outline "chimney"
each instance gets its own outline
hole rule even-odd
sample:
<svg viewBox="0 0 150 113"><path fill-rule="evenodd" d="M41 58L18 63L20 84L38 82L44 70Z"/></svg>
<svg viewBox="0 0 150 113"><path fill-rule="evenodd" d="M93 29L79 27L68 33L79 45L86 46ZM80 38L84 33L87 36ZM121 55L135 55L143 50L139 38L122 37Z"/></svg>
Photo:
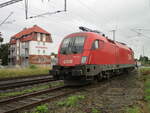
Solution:
<svg viewBox="0 0 150 113"><path fill-rule="evenodd" d="M26 27L22 29L24 30L28 29L26 28Z"/></svg>
<svg viewBox="0 0 150 113"><path fill-rule="evenodd" d="M35 28L37 25L34 25Z"/></svg>

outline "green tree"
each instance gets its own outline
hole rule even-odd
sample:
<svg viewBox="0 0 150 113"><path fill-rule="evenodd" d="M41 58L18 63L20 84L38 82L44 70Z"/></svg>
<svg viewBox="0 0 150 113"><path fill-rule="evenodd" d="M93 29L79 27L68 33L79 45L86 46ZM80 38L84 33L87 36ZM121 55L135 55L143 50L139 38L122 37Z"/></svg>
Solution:
<svg viewBox="0 0 150 113"><path fill-rule="evenodd" d="M150 61L148 57L146 56L140 56L139 60L143 65L148 64L150 63Z"/></svg>
<svg viewBox="0 0 150 113"><path fill-rule="evenodd" d="M0 47L0 59L2 59L2 65L8 65L8 61L9 49L9 44L7 42L6 44L2 44Z"/></svg>

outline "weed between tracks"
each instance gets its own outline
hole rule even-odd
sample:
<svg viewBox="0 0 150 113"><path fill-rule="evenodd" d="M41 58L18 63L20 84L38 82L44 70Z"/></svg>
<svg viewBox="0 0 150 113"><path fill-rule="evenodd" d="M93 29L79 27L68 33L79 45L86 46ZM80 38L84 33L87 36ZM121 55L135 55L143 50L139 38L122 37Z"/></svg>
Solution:
<svg viewBox="0 0 150 113"><path fill-rule="evenodd" d="M73 95L75 96L71 96L66 99L67 100L57 102L57 105L61 107L63 106L70 107L77 106L80 99L81 100L85 98L85 96L83 95Z"/></svg>
<svg viewBox="0 0 150 113"><path fill-rule="evenodd" d="M0 98L10 97L15 96L21 95L33 92L42 90L47 89L53 87L62 86L65 84L62 82L53 82L45 85L35 86L34 87L30 89L26 89L21 91L12 92L0 93Z"/></svg>
<svg viewBox="0 0 150 113"><path fill-rule="evenodd" d="M132 107L126 109L126 113L141 113L140 110L140 108L136 106Z"/></svg>
<svg viewBox="0 0 150 113"><path fill-rule="evenodd" d="M32 113L48 113L48 105L46 104L38 106L37 106Z"/></svg>
<svg viewBox="0 0 150 113"><path fill-rule="evenodd" d="M26 89L22 91L12 92L4 93L0 93L0 98L8 97L20 95L33 92L45 89L49 88L49 86L47 85L42 85L44 86L40 86L29 89Z"/></svg>

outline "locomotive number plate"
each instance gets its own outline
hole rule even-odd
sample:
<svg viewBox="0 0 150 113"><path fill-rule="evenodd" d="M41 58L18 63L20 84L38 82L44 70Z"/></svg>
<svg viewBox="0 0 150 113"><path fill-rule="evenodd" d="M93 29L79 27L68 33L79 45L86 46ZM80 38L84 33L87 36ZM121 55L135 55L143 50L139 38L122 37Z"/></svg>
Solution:
<svg viewBox="0 0 150 113"><path fill-rule="evenodd" d="M72 60L64 60L64 64L70 63L74 63L73 62Z"/></svg>

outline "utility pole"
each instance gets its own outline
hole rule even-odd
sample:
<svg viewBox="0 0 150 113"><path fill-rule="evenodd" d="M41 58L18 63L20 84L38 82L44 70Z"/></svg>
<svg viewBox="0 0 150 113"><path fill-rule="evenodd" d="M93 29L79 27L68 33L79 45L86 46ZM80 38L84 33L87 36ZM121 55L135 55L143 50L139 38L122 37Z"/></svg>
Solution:
<svg viewBox="0 0 150 113"><path fill-rule="evenodd" d="M138 34L135 36L140 37L147 37L145 38L150 39L150 36L148 36L141 32L144 31L150 31L150 29L137 28L135 29L130 29L134 32ZM145 54L145 51L144 44L141 48L141 52L144 58Z"/></svg>
<svg viewBox="0 0 150 113"><path fill-rule="evenodd" d="M67 9L67 2L68 1L64 0L64 10L66 13Z"/></svg>
<svg viewBox="0 0 150 113"><path fill-rule="evenodd" d="M28 0L25 0L25 14L27 20L28 18Z"/></svg>
<svg viewBox="0 0 150 113"><path fill-rule="evenodd" d="M145 52L144 47L143 45L143 58L145 56Z"/></svg>

